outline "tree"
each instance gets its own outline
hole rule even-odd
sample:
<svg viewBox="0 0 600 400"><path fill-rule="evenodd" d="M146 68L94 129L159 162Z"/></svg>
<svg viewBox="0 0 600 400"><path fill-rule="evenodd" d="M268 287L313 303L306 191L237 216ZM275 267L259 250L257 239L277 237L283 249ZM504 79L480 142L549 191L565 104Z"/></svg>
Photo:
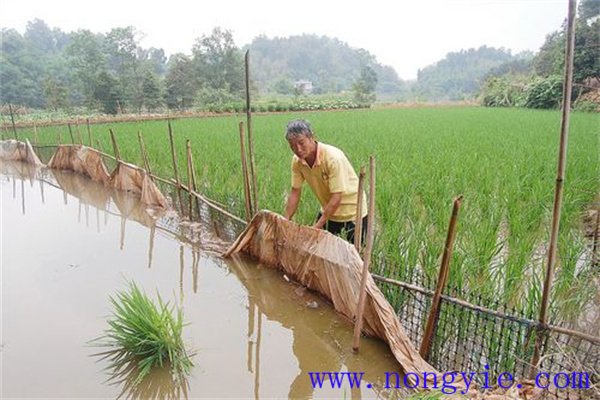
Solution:
<svg viewBox="0 0 600 400"><path fill-rule="evenodd" d="M365 105L369 105L373 103L376 99L376 95L375 91L378 79L377 75L373 69L369 65L364 65L361 69L360 77L354 82L353 86L354 98L357 103Z"/></svg>
<svg viewBox="0 0 600 400"><path fill-rule="evenodd" d="M113 115L117 114L119 108L118 99L120 98L119 85L118 80L105 71L98 74L93 94L94 99L100 106L102 112Z"/></svg>
<svg viewBox="0 0 600 400"><path fill-rule="evenodd" d="M104 44L104 39L102 35L97 35L88 30L80 30L72 34L71 42L66 49L70 64L74 71L74 75L77 81L76 85L76 89L81 92L84 98L85 105L89 108L93 108L95 104L95 99L94 92L98 83L97 80L100 72L107 72L107 58L103 50Z"/></svg>
<svg viewBox="0 0 600 400"><path fill-rule="evenodd" d="M444 100L462 100L475 96L479 91L482 84L490 70L515 59L507 49L482 46L477 49L471 49L448 53L445 58L432 65L426 67L418 71L418 81L415 89L418 95L425 99Z"/></svg>
<svg viewBox="0 0 600 400"><path fill-rule="evenodd" d="M579 15L575 22L575 36L574 59L573 78L575 82L581 82L590 77L600 77L600 34L600 2L596 0L584 0L580 3L578 11ZM546 39L534 61L535 72L542 77L546 77L563 74L566 34L566 23L561 29L547 35Z"/></svg>
<svg viewBox="0 0 600 400"><path fill-rule="evenodd" d="M178 109L182 110L191 107L197 92L197 82L194 73L194 66L191 59L187 56L181 53L173 54L168 63L168 68L165 80L166 94L165 98L167 106L172 109Z"/></svg>
<svg viewBox="0 0 600 400"><path fill-rule="evenodd" d="M596 0L581 0L579 6L578 12L579 18L585 22L600 15L600 1Z"/></svg>
<svg viewBox="0 0 600 400"><path fill-rule="evenodd" d="M160 82L158 78L155 73L151 71L147 71L144 76L142 86L142 90L144 101L144 105L148 110L153 111L160 107L162 103L162 92Z"/></svg>
<svg viewBox="0 0 600 400"><path fill-rule="evenodd" d="M139 53L143 53L138 46L138 38L139 34L132 25L124 28L114 28L106 35L106 47L109 57L108 61L109 67L119 81L120 91L127 96L122 103L132 106L138 112L142 109L143 102L142 85L144 72L142 66L142 61L139 57Z"/></svg>
<svg viewBox="0 0 600 400"><path fill-rule="evenodd" d="M46 100L45 106L55 111L66 108L68 105L68 100L67 89L62 83L58 82L51 77L47 77L43 83L43 90Z"/></svg>
<svg viewBox="0 0 600 400"><path fill-rule="evenodd" d="M35 19L32 21L27 22L26 30L24 36L30 48L35 51L36 55L45 56L58 53L57 42L55 39L55 34L43 20Z"/></svg>
<svg viewBox="0 0 600 400"><path fill-rule="evenodd" d="M147 62L152 70L157 76L164 77L167 67L167 58L163 49L152 48L147 51Z"/></svg>
<svg viewBox="0 0 600 400"><path fill-rule="evenodd" d="M292 94L293 93L295 88L293 84L288 77L284 76L280 76L278 79L273 82L272 86L272 90L276 93L286 95Z"/></svg>
<svg viewBox="0 0 600 400"><path fill-rule="evenodd" d="M194 72L198 80L198 84L202 89L228 93L237 98L243 98L244 94L244 64L241 51L235 45L231 32L218 27L212 30L211 36L204 36L196 41L192 51L193 55Z"/></svg>

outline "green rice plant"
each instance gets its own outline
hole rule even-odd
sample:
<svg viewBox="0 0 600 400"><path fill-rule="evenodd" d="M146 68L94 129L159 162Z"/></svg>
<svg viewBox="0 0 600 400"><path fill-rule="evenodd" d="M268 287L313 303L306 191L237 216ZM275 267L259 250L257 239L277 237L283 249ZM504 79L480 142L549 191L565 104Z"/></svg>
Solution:
<svg viewBox="0 0 600 400"><path fill-rule="evenodd" d="M113 307L112 317L108 320L109 328L102 337L91 341L93 345L110 349L98 354L110 361L110 369L119 371L136 368L137 374L132 384L136 386L156 367L160 368L169 366L172 374L176 381L182 381L189 372L193 366L192 355L186 351L182 338L183 318L183 313L181 309L176 309L163 301L158 294L158 304L154 303L146 294L139 289L135 283L131 282L127 291L118 292L115 297L110 296L110 301Z"/></svg>

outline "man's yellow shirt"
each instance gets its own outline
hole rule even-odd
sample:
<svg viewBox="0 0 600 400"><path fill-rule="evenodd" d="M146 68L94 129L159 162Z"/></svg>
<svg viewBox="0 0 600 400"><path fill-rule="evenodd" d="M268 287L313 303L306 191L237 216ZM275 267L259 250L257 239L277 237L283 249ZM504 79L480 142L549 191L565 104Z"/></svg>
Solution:
<svg viewBox="0 0 600 400"><path fill-rule="evenodd" d="M332 193L343 193L340 205L336 211L329 219L336 222L343 222L354 221L356 217L358 182L358 178L350 162L341 150L333 146L317 142L317 153L315 162L312 168L303 160L294 155L291 163L292 177L292 188L300 189L305 180L316 196L321 206L321 213L331 197ZM367 216L367 200L363 191L362 217Z"/></svg>

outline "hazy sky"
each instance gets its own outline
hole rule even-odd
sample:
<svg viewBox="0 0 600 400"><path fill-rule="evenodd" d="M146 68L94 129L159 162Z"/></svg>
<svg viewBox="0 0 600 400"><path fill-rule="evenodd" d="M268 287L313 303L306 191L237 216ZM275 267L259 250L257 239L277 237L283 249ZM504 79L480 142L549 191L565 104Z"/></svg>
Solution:
<svg viewBox="0 0 600 400"><path fill-rule="evenodd" d="M211 32L213 27L219 26L232 30L237 46L248 44L256 36L264 34L270 37L313 33L337 38L356 48L364 48L376 56L379 62L393 66L401 78L408 79L415 78L418 69L438 61L448 52L485 45L510 49L515 53L524 50L538 50L548 33L559 28L567 13L567 0L365 0L361 1L309 0L291 2L282 0L203 0L192 1L174 0L157 2L134 0L92 0L76 2L72 0L1 0L0 5L0 26L14 28L23 34L27 21L37 18L44 20L48 25L70 31L82 28L105 33L112 28L133 25L143 33L142 46L163 48L168 55L178 51L190 54L195 39Z"/></svg>

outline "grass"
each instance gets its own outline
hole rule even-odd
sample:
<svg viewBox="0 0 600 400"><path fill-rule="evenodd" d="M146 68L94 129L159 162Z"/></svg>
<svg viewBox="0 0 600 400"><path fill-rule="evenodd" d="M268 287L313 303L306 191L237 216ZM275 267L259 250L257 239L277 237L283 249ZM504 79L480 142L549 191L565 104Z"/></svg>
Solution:
<svg viewBox="0 0 600 400"><path fill-rule="evenodd" d="M356 168L367 163L370 153L377 158L377 230L374 272L402 280L420 280L430 287L437 274L453 198L460 194L464 195L449 281L450 294L469 300L479 297L500 300L531 318L538 314L554 191L560 112L519 109L489 109L477 107L447 107L441 108L388 109L258 115L253 118L260 207L282 212L290 185L290 151L283 137L285 124L292 118L307 118L312 122L319 139L342 148ZM574 318L597 289L593 285L591 262L581 259L588 243L581 230L582 213L590 207L600 192L598 173L600 169L598 130L600 118L597 114L572 113L557 268L551 307L552 319ZM180 119L172 121L180 173L185 181L185 140L191 138L200 191L242 217L244 208L237 124L246 118L244 114L200 119ZM142 165L137 138L138 129L143 134L153 172L164 177L173 177L166 125L164 121L93 125L94 137L105 151L113 153L107 128L115 130L123 159ZM308 188L304 189L296 220L307 225L315 218L319 206ZM70 140L66 126L38 128L41 143L56 143L59 131L63 142ZM33 137L32 129L23 129L21 133ZM83 125L80 129L85 140L88 136Z"/></svg>
<svg viewBox="0 0 600 400"><path fill-rule="evenodd" d="M181 309L175 309L165 302L158 295L158 304L156 304L132 282L127 291L118 292L115 297L109 298L113 308L112 317L108 320L109 328L103 336L93 341L93 345L110 348L107 352L98 353L110 361L110 369L117 375L124 375L120 372L127 371L128 375L132 376L131 386L136 387L155 368L161 368L169 366L172 374L176 381L183 381L193 366L191 358L185 348L182 337L183 319L183 313ZM135 377L130 371L136 371Z"/></svg>

